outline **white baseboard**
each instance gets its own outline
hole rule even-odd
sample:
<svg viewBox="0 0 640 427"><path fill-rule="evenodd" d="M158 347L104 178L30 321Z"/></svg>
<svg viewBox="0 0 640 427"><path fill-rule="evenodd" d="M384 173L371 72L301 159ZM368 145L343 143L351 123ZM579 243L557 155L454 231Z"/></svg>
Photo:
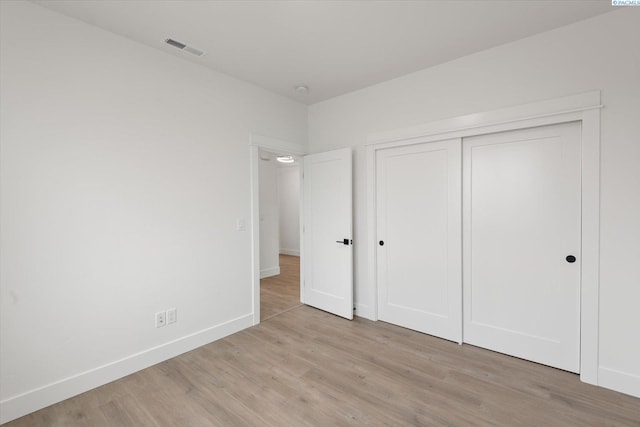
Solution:
<svg viewBox="0 0 640 427"><path fill-rule="evenodd" d="M300 256L300 252L299 250L291 249L287 249L281 248L279 251L280 254L287 255L296 256Z"/></svg>
<svg viewBox="0 0 640 427"><path fill-rule="evenodd" d="M271 267L273 268L268 268L260 271L260 277L261 279L277 275L281 274L280 273L280 267Z"/></svg>
<svg viewBox="0 0 640 427"><path fill-rule="evenodd" d="M374 312L372 307L371 306L359 303L355 303L355 308L354 315L365 318L371 320L376 320Z"/></svg>
<svg viewBox="0 0 640 427"><path fill-rule="evenodd" d="M598 371L598 385L607 388L637 397L640 397L640 376L625 372L620 371L613 369L604 367L600 367Z"/></svg>
<svg viewBox="0 0 640 427"><path fill-rule="evenodd" d="M251 313L209 328L194 333L107 364L21 394L4 400L0 402L0 425L10 421L118 379L222 338L249 327L253 325L253 314Z"/></svg>

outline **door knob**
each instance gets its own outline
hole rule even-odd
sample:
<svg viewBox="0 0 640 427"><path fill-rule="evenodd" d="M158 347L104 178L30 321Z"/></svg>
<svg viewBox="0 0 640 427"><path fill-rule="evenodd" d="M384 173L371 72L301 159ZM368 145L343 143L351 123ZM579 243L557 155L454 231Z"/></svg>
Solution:
<svg viewBox="0 0 640 427"><path fill-rule="evenodd" d="M382 240L380 240L379 243L380 246L384 246L384 241Z"/></svg>
<svg viewBox="0 0 640 427"><path fill-rule="evenodd" d="M568 255L566 258L566 261L569 263L574 263L576 261L576 257L572 255Z"/></svg>

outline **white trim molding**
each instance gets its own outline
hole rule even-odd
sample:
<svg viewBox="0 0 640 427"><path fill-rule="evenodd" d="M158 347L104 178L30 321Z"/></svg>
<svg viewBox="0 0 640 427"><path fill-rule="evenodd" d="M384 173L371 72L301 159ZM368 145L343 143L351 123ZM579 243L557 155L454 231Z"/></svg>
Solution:
<svg viewBox="0 0 640 427"><path fill-rule="evenodd" d="M625 387L620 374L599 368L599 310L600 216L600 119L601 99L600 90L491 111L466 115L406 128L374 133L368 136L366 149L367 175L367 214L369 242L376 242L376 181L376 151L385 148L507 131L576 121L581 123L582 129L581 149L582 163L582 195L581 199L582 221L581 306L581 354L580 377L583 382L612 388L625 392ZM377 289L375 244L370 244L367 252L369 277L373 286L373 306L369 312L372 320L377 320ZM598 375L607 372L601 384Z"/></svg>
<svg viewBox="0 0 640 427"><path fill-rule="evenodd" d="M296 249L290 249L280 248L279 253L283 255L296 256L300 257L300 251Z"/></svg>
<svg viewBox="0 0 640 427"><path fill-rule="evenodd" d="M4 400L0 402L0 425L33 412L121 378L217 340L252 326L252 313L231 320L191 334L104 365Z"/></svg>
<svg viewBox="0 0 640 427"><path fill-rule="evenodd" d="M397 143L404 141L410 143L410 139L417 138L423 139L431 136L440 139L444 139L478 135L524 127L513 125L523 120L541 122L535 126L553 123L558 123L556 119L558 115L580 113L584 111L602 108L600 101L600 91L592 91L585 93L490 111L470 114L432 122L415 126L370 134L367 138L367 145L389 142Z"/></svg>
<svg viewBox="0 0 640 427"><path fill-rule="evenodd" d="M256 134L252 133L250 136L250 146L257 147L266 151L274 152L285 155L294 155L301 156L307 154L306 148L298 144L263 135Z"/></svg>
<svg viewBox="0 0 640 427"><path fill-rule="evenodd" d="M262 269L260 272L260 277L261 279L278 275L280 274L280 267L270 267L272 268Z"/></svg>

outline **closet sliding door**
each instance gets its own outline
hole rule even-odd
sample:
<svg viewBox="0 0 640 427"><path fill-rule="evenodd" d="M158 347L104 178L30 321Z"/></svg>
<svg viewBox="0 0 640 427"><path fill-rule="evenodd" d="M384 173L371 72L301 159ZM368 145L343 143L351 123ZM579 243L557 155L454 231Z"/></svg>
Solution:
<svg viewBox="0 0 640 427"><path fill-rule="evenodd" d="M377 275L378 285L378 318L384 321L457 342L461 342L462 336L461 196L461 139L454 139L378 150L376 154Z"/></svg>
<svg viewBox="0 0 640 427"><path fill-rule="evenodd" d="M579 372L580 360L581 167L580 150L581 130L577 122L465 138L463 145L464 342L574 372Z"/></svg>

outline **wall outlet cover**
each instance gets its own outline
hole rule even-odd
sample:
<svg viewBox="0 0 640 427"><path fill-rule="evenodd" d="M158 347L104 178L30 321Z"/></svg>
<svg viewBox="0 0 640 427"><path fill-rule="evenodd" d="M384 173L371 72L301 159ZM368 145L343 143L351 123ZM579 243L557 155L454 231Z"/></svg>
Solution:
<svg viewBox="0 0 640 427"><path fill-rule="evenodd" d="M172 308L168 310L167 311L167 324L171 324L176 322L177 320L177 310L176 308Z"/></svg>
<svg viewBox="0 0 640 427"><path fill-rule="evenodd" d="M166 325L166 312L162 311L163 312L157 312L155 315L155 324L156 328L162 327Z"/></svg>

